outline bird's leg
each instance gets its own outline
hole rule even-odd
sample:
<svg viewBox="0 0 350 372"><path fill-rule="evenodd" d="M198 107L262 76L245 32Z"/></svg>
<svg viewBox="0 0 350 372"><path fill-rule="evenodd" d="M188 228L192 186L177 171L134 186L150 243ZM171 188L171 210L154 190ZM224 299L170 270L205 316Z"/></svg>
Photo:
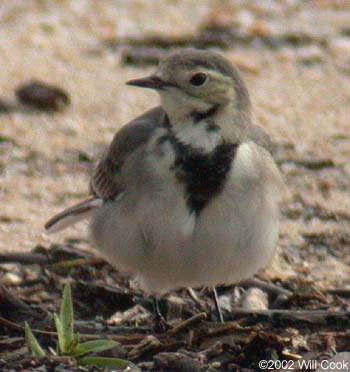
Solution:
<svg viewBox="0 0 350 372"><path fill-rule="evenodd" d="M221 323L224 323L223 315L222 314L218 300L218 297L217 292L215 287L212 287L212 292L215 306L218 318Z"/></svg>
<svg viewBox="0 0 350 372"><path fill-rule="evenodd" d="M154 322L155 330L159 332L163 332L171 328L163 316L160 311L159 304L157 296L154 295L153 298L153 310Z"/></svg>

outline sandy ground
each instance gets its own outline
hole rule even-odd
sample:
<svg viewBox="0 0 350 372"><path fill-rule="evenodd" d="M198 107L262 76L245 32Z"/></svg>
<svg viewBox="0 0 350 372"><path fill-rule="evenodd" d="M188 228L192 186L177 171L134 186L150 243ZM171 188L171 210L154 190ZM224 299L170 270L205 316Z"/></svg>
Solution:
<svg viewBox="0 0 350 372"><path fill-rule="evenodd" d="M304 1L266 2L196 1L45 1L18 1L0 2L0 54L1 60L0 97L13 102L15 86L34 78L63 87L71 96L72 104L65 112L55 114L35 113L21 109L0 116L0 251L26 251L39 244L47 246L54 242L62 242L69 238L87 238L87 230L84 224L49 239L42 236L44 222L53 214L86 196L92 164L80 161L82 153L95 161L118 129L129 120L158 103L156 94L124 86L126 80L144 75L153 68L124 67L120 62L120 53L101 48L103 40L128 36L139 37L147 34L178 35L192 35L203 23L217 19L225 23L232 20L248 32L266 32L277 35L287 32L306 32L315 38L316 44L298 48L288 45L274 50L255 45L241 46L222 52L240 67L248 85L253 100L255 121L270 133L278 145L278 158L297 159L332 159L334 166L317 170L298 166L292 161L281 161L287 187L283 211L279 249L280 254L268 272L270 276L280 277L301 272L310 278L333 283L349 283L350 269L349 265L350 189L350 86L349 82L350 42L349 31L350 1ZM305 205L317 206L327 213L344 216L333 218L305 217ZM310 250L305 234L325 237L320 247ZM325 35L329 38L326 48L316 42ZM331 253L332 243L340 249L336 255ZM97 49L99 53L88 52Z"/></svg>

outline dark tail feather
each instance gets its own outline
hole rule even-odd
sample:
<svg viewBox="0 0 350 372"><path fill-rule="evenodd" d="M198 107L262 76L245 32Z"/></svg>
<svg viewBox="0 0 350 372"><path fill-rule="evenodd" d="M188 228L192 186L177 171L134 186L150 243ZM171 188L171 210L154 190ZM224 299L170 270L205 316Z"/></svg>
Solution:
<svg viewBox="0 0 350 372"><path fill-rule="evenodd" d="M92 210L101 206L102 204L102 199L96 198L95 196L84 200L78 204L64 210L56 215L46 222L45 226L45 230L48 234L60 231L74 224L83 219L87 218L90 214Z"/></svg>

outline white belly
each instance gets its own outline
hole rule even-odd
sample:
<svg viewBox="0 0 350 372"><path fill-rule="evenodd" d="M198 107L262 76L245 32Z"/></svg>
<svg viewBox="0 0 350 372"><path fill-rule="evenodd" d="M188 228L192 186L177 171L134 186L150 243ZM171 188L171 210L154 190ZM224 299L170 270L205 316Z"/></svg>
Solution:
<svg viewBox="0 0 350 372"><path fill-rule="evenodd" d="M258 200L248 192L243 195L237 195L230 199L222 195L205 209L198 221L193 236L193 259L195 263L192 272L194 282L191 286L200 285L213 285L227 283L234 283L250 277L269 263L275 250L276 243L278 236L278 211L276 205L265 200Z"/></svg>
<svg viewBox="0 0 350 372"><path fill-rule="evenodd" d="M259 269L268 264L274 252L278 233L278 207L276 195L268 190L270 185L261 187L253 181L245 184L246 179L239 166L231 171L224 191L213 198L197 217L190 213L184 197L183 190L172 177L167 178L159 189L138 193L134 191L129 192L119 201L107 204L95 213L92 228L92 233L99 249L115 267L136 275L141 286L145 291L161 293L178 287L212 285L236 282L250 277ZM247 155L238 153L236 157Z"/></svg>

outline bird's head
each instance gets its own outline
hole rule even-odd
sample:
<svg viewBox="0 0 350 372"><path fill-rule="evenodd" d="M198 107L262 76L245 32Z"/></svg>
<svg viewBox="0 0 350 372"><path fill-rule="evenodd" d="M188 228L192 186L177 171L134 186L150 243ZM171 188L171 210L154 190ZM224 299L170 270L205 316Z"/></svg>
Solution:
<svg viewBox="0 0 350 372"><path fill-rule="evenodd" d="M223 121L232 123L236 122L238 126L243 126L250 121L250 98L246 87L238 71L229 61L218 54L210 51L189 49L174 52L161 61L155 74L139 79L131 80L126 84L135 86L154 89L159 93L163 107L172 122L187 122L191 118L195 121L205 117L206 113L217 115L224 113L229 117L229 121L221 114Z"/></svg>

